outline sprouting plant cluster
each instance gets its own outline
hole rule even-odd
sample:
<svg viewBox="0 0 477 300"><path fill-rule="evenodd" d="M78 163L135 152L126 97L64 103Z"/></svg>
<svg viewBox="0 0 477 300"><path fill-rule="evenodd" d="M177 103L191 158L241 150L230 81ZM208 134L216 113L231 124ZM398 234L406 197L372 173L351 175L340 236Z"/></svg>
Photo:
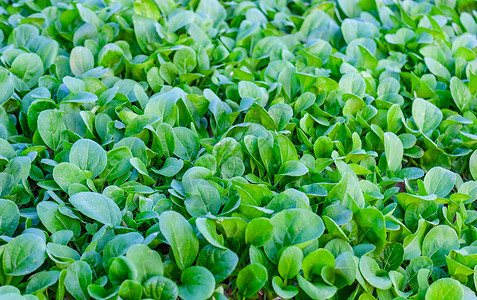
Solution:
<svg viewBox="0 0 477 300"><path fill-rule="evenodd" d="M254 0L64 0L3 0L0 4L0 300L95 299L219 300L228 299L379 299L476 300L477 270L477 2L470 0Z"/></svg>

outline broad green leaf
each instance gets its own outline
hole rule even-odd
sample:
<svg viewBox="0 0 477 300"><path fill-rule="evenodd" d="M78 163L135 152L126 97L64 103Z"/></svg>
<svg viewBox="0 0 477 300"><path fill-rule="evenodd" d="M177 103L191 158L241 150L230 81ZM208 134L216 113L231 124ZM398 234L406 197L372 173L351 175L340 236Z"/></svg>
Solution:
<svg viewBox="0 0 477 300"><path fill-rule="evenodd" d="M382 269L383 269L387 271L394 270L398 269L401 264L402 264L404 257L404 249L401 243L393 243L391 244L387 244L384 249L380 256L379 261L381 264Z"/></svg>
<svg viewBox="0 0 477 300"><path fill-rule="evenodd" d="M461 112L463 112L467 111L471 103L471 94L469 90L465 84L458 78L453 76L450 82L450 89L454 102Z"/></svg>
<svg viewBox="0 0 477 300"><path fill-rule="evenodd" d="M81 226L80 221L69 216L62 214L59 210L59 205L52 201L43 201L38 204L36 208L38 216L43 225L52 233L62 230L71 230L74 236L79 236L81 232Z"/></svg>
<svg viewBox="0 0 477 300"><path fill-rule="evenodd" d="M12 236L16 229L19 223L20 218L20 214L18 206L13 201L5 199L0 199L0 235Z"/></svg>
<svg viewBox="0 0 477 300"><path fill-rule="evenodd" d="M313 283L306 280L303 276L299 275L297 276L299 287L312 299L328 299L332 297L336 294L337 290L337 288L333 286L331 286L321 283Z"/></svg>
<svg viewBox="0 0 477 300"><path fill-rule="evenodd" d="M178 68L180 74L190 73L190 72L194 70L197 64L197 57L196 53L192 48L185 46L177 51L173 57L173 61L174 65Z"/></svg>
<svg viewBox="0 0 477 300"><path fill-rule="evenodd" d="M203 218L199 218L197 219L196 220L196 224L197 228L204 238L212 245L218 248L224 249L228 249L222 244L224 244L224 240L223 236L217 233L216 224L214 220Z"/></svg>
<svg viewBox="0 0 477 300"><path fill-rule="evenodd" d="M368 282L373 286L380 289L385 290L391 288L392 283L388 276L380 270L378 263L370 257L365 255L365 256L361 257L359 266L361 274L366 280Z"/></svg>
<svg viewBox="0 0 477 300"><path fill-rule="evenodd" d="M60 276L60 272L58 271L42 271L38 273L37 273L31 277L31 278L28 282L26 289L26 293L31 294L33 294L39 291L41 291L55 284L58 280Z"/></svg>
<svg viewBox="0 0 477 300"><path fill-rule="evenodd" d="M422 254L432 259L435 267L440 267L445 265L445 257L451 250L455 250L459 249L460 243L457 234L454 229L446 225L438 225L430 230L425 236L422 242Z"/></svg>
<svg viewBox="0 0 477 300"><path fill-rule="evenodd" d="M359 243L366 241L375 245L376 247L374 253L378 254L382 251L385 245L386 239L386 229L385 220L383 215L380 211L375 208L370 207L359 210L353 217L358 227L359 231Z"/></svg>
<svg viewBox="0 0 477 300"><path fill-rule="evenodd" d="M137 244L142 244L144 241L144 237L137 232L127 232L129 233L119 234L113 237L112 238L110 234L108 241L105 246L101 245L102 248L103 264L107 264L111 262L110 260L123 255L126 255L129 249L133 246ZM132 271L137 272L133 262L127 258L118 262L122 262L118 265L127 264ZM119 267L118 270L122 271L122 267Z"/></svg>
<svg viewBox="0 0 477 300"><path fill-rule="evenodd" d="M424 59L427 66L432 73L438 77L439 77L447 81L451 80L451 75L447 68L441 64L441 63L430 57L425 57Z"/></svg>
<svg viewBox="0 0 477 300"><path fill-rule="evenodd" d="M401 168L403 156L403 146L401 140L394 133L390 132L386 132L384 135L384 143L387 163L390 170L394 172L398 171Z"/></svg>
<svg viewBox="0 0 477 300"><path fill-rule="evenodd" d="M131 150L126 147L120 147L107 152L107 162L106 166L101 174L101 177L106 179L107 181L116 179L121 176L128 172L131 168L130 159L132 156Z"/></svg>
<svg viewBox="0 0 477 300"><path fill-rule="evenodd" d="M183 300L192 299L204 300L211 297L214 291L215 285L215 280L211 272L206 269L206 268L198 266L193 266L184 270L181 275L181 285L179 288L179 295Z"/></svg>
<svg viewBox="0 0 477 300"><path fill-rule="evenodd" d="M475 151L474 151L470 158L469 163L470 172L474 180L477 180L477 150Z"/></svg>
<svg viewBox="0 0 477 300"><path fill-rule="evenodd" d="M434 167L425 175L424 180L424 185L428 194L434 194L440 197L446 197L450 193L454 186L456 181L456 174L453 172L440 167Z"/></svg>
<svg viewBox="0 0 477 300"><path fill-rule="evenodd" d="M150 298L162 300L172 300L177 299L179 293L177 285L172 281L166 277L158 276L154 276L145 282L143 289L145 296Z"/></svg>
<svg viewBox="0 0 477 300"><path fill-rule="evenodd" d="M55 151L58 151L64 141L67 139L66 132L65 132L67 128L63 119L63 113L57 110L45 110L40 113L38 117L38 131L42 139L48 147Z"/></svg>
<svg viewBox="0 0 477 300"><path fill-rule="evenodd" d="M265 251L268 257L275 261L278 251L285 246L291 246L314 240L321 236L325 229L324 224L320 217L310 211L302 209L288 209L275 214L270 220L273 226L273 237L265 246Z"/></svg>
<svg viewBox="0 0 477 300"><path fill-rule="evenodd" d="M4 274L12 276L20 276L30 274L40 267L44 262L46 258L46 244L44 238L41 237L35 234L28 233L24 233L11 240L4 249L2 259L3 270Z"/></svg>
<svg viewBox="0 0 477 300"><path fill-rule="evenodd" d="M3 69L0 69L0 88L3 92L1 97L0 98L0 104L2 104L5 102L10 99L10 98L13 94L14 90L14 86L10 76L7 70Z"/></svg>
<svg viewBox="0 0 477 300"><path fill-rule="evenodd" d="M138 300L142 298L143 289L140 283L137 282L133 280L124 280L120 286L118 294L121 298L121 299L134 300Z"/></svg>
<svg viewBox="0 0 477 300"><path fill-rule="evenodd" d="M272 285L275 292L278 296L283 298L288 299L295 297L298 293L299 291L297 287L289 285L284 287L284 285L283 281L279 276L275 276L272 280Z"/></svg>
<svg viewBox="0 0 477 300"><path fill-rule="evenodd" d="M443 278L436 281L430 285L425 295L425 300L437 300L464 299L464 290L460 282L454 279L448 278Z"/></svg>
<svg viewBox="0 0 477 300"><path fill-rule="evenodd" d="M68 266L66 276L64 280L64 284L68 292L76 299L89 299L89 296L87 288L92 282L92 272L90 266L86 262L82 261L77 261Z"/></svg>
<svg viewBox="0 0 477 300"><path fill-rule="evenodd" d="M174 127L173 130L175 138L175 143L174 154L180 158L187 161L191 161L195 159L198 153L199 148L199 144L197 135L189 129L184 127Z"/></svg>
<svg viewBox="0 0 477 300"><path fill-rule="evenodd" d="M91 140L85 139L80 139L74 143L70 150L69 159L70 163L77 165L81 170L88 171L92 171L92 177L94 178L100 174L105 168L107 164L107 156L106 152L100 145L95 142Z"/></svg>
<svg viewBox="0 0 477 300"><path fill-rule="evenodd" d="M237 278L237 287L240 293L245 297L251 297L255 295L265 284L268 278L267 271L265 267L257 263L253 263L248 265L244 268L239 271Z"/></svg>
<svg viewBox="0 0 477 300"><path fill-rule="evenodd" d="M151 0L138 0L140 1L135 1L134 6L134 12L139 15L142 15L153 20L158 20L160 16L160 12L159 9L155 3Z"/></svg>
<svg viewBox="0 0 477 300"><path fill-rule="evenodd" d="M273 233L273 226L269 219L263 218L257 218L250 221L245 230L245 235L246 243L254 245L260 247L267 243L272 237Z"/></svg>
<svg viewBox="0 0 477 300"><path fill-rule="evenodd" d="M231 275L233 271L237 265L239 259L236 253L230 250L217 248L211 245L207 245L201 250L197 259L197 265L202 266L206 268L212 273L214 277L216 282L221 282Z"/></svg>
<svg viewBox="0 0 477 300"><path fill-rule="evenodd" d="M290 279L294 277L298 274L301 269L303 258L303 253L299 247L292 246L285 249L280 256L278 266L278 270L281 277L285 279Z"/></svg>
<svg viewBox="0 0 477 300"><path fill-rule="evenodd" d="M193 264L199 252L199 242L191 226L183 216L176 212L170 211L162 213L159 219L159 225L162 233L166 239L173 251L175 260L180 269L184 270Z"/></svg>
<svg viewBox="0 0 477 300"><path fill-rule="evenodd" d="M122 214L119 208L115 202L106 196L98 193L92 192L80 192L70 197L70 201L73 206L80 212L90 218L103 224L113 226L117 226L121 223Z"/></svg>
<svg viewBox="0 0 477 300"><path fill-rule="evenodd" d="M74 164L66 162L62 162L54 167L53 172L53 177L56 183L66 192L67 192L72 184L85 184L86 180L86 177L82 170Z"/></svg>
<svg viewBox="0 0 477 300"><path fill-rule="evenodd" d="M142 244L138 244L133 246L127 251L126 257L135 265L137 272L137 276L136 280L140 283L143 283L149 279L155 276L163 276L163 266L161 256L155 251L151 249L147 246Z"/></svg>
<svg viewBox="0 0 477 300"><path fill-rule="evenodd" d="M72 49L70 56L70 66L72 73L78 76L88 71L94 67L94 57L89 48L80 46Z"/></svg>
<svg viewBox="0 0 477 300"><path fill-rule="evenodd" d="M308 173L308 169L304 164L299 161L294 160L290 160L290 161L285 162L280 168L277 175L282 176L289 176L296 177L304 175Z"/></svg>
<svg viewBox="0 0 477 300"><path fill-rule="evenodd" d="M439 125L443 117L442 113L438 107L431 103L421 98L418 98L413 101L412 108L412 114L414 121L420 130L425 133L435 130Z"/></svg>
<svg viewBox="0 0 477 300"><path fill-rule="evenodd" d="M129 280L134 280L138 277L138 273L134 263L131 260L124 256L120 256L113 259L110 264L108 270L109 279L113 285L119 285L123 282Z"/></svg>
<svg viewBox="0 0 477 300"><path fill-rule="evenodd" d="M44 70L44 66L40 56L34 53L22 53L16 57L11 66L10 70L14 76L13 80L16 90L21 91L27 90L31 88L37 84L39 79L43 74Z"/></svg>

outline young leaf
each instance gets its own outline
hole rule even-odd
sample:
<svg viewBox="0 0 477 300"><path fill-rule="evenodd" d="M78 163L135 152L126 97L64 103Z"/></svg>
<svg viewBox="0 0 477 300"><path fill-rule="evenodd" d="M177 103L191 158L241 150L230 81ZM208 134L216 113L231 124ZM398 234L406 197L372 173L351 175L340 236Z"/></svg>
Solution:
<svg viewBox="0 0 477 300"><path fill-rule="evenodd" d="M174 254L175 261L181 270L187 269L195 260L199 252L199 242L191 226L183 216L176 212L170 211L162 213L159 219L159 225L162 233L171 247Z"/></svg>
<svg viewBox="0 0 477 300"><path fill-rule="evenodd" d="M117 226L120 224L122 216L121 212L119 208L115 202L109 198L101 194L92 192L80 192L71 196L70 201L73 206L79 211L88 217L105 225L113 226Z"/></svg>
<svg viewBox="0 0 477 300"><path fill-rule="evenodd" d="M237 285L238 289L243 296L244 297L251 297L257 293L265 284L268 278L267 271L262 265L255 263L251 263L253 264L248 265L239 272L237 278Z"/></svg>

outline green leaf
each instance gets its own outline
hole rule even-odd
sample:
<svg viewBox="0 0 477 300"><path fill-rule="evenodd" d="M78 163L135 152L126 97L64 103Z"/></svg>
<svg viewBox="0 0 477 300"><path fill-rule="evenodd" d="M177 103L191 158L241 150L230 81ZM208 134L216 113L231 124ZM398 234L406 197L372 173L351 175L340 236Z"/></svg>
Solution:
<svg viewBox="0 0 477 300"><path fill-rule="evenodd" d="M425 295L425 300L449 300L454 299L452 300L464 299L464 290L461 284L457 280L449 278L443 278L436 281L430 285Z"/></svg>
<svg viewBox="0 0 477 300"><path fill-rule="evenodd" d="M110 233L105 236L108 237L108 241L104 247L102 252L104 264L110 263L110 260L115 258L119 256L127 254L127 251L134 245L143 243L144 239L142 235L137 232L128 232L130 233L119 234L113 237L111 237ZM122 263L119 266L122 264L127 264L131 270L137 271L132 261L126 258L120 262ZM123 269L119 268L117 269L121 271Z"/></svg>
<svg viewBox="0 0 477 300"><path fill-rule="evenodd" d="M355 73L347 73L340 79L339 86L339 91L345 94L350 94L355 95L358 97L363 97L365 92L365 82L362 77Z"/></svg>
<svg viewBox="0 0 477 300"><path fill-rule="evenodd" d="M11 66L10 70L14 76L13 79L15 85L15 89L19 91L27 90L31 88L37 84L39 79L43 74L44 70L44 66L40 56L34 53L22 53L16 57Z"/></svg>
<svg viewBox="0 0 477 300"><path fill-rule="evenodd" d="M65 132L67 128L63 119L63 113L57 110L45 110L40 113L38 117L38 131L42 139L48 147L57 152L62 145L62 144L67 138L66 132Z"/></svg>
<svg viewBox="0 0 477 300"><path fill-rule="evenodd" d="M191 48L187 46L185 46L178 50L175 54L173 58L173 62L179 71L180 74L183 74L192 72L195 68L197 64L197 56L195 51Z"/></svg>
<svg viewBox="0 0 477 300"><path fill-rule="evenodd" d="M71 230L75 237L79 236L81 232L81 226L80 221L69 216L62 214L59 210L59 205L52 201L42 201L36 206L38 216L41 222L47 229L49 232L54 233L63 230Z"/></svg>
<svg viewBox="0 0 477 300"><path fill-rule="evenodd" d="M373 286L382 290L386 290L391 288L392 283L388 276L380 269L378 264L375 260L370 257L365 255L360 258L359 268L363 277L365 278L367 282Z"/></svg>
<svg viewBox="0 0 477 300"><path fill-rule="evenodd" d="M20 217L20 213L17 205L13 201L4 199L0 199L0 235L12 236L18 226Z"/></svg>
<svg viewBox="0 0 477 300"><path fill-rule="evenodd" d="M440 167L434 167L425 175L424 180L424 185L426 189L427 193L436 195L439 197L446 197L450 193L454 186L456 181L456 175L455 173Z"/></svg>
<svg viewBox="0 0 477 300"><path fill-rule="evenodd" d="M214 291L215 287L215 280L211 272L206 269L206 268L198 266L193 266L186 269L182 272L181 279L181 285L179 288L179 295L182 299L186 300L191 299L203 300L207 299L211 297Z"/></svg>
<svg viewBox="0 0 477 300"><path fill-rule="evenodd" d="M216 224L214 220L203 218L199 218L197 219L196 220L196 225L198 230L209 243L218 248L224 249L228 249L222 244L224 244L224 240L223 236L218 234L216 228Z"/></svg>
<svg viewBox="0 0 477 300"><path fill-rule="evenodd" d="M312 299L328 299L332 297L336 294L337 290L337 288L333 286L326 285L321 283L312 283L306 280L303 276L299 275L297 276L299 287Z"/></svg>
<svg viewBox="0 0 477 300"><path fill-rule="evenodd" d="M263 218L257 218L251 220L247 226L245 230L245 239L247 244L251 244L260 247L264 245L272 238L273 232L273 226L269 219Z"/></svg>
<svg viewBox="0 0 477 300"><path fill-rule="evenodd" d="M268 112L269 114L275 122L277 124L278 130L283 130L288 124L293 115L293 111L291 107L287 104L281 103L280 104L276 104L270 107L270 108Z"/></svg>
<svg viewBox="0 0 477 300"><path fill-rule="evenodd" d="M438 107L427 101L420 98L418 98L413 101L412 108L412 115L415 122L418 127L422 132L426 133L435 130L439 125L443 117L442 113Z"/></svg>
<svg viewBox="0 0 477 300"><path fill-rule="evenodd" d="M140 0L134 2L134 11L136 14L144 16L153 20L158 20L160 16L160 12L159 9L154 2L155 1L149 0Z"/></svg>
<svg viewBox="0 0 477 300"><path fill-rule="evenodd" d="M126 257L134 264L137 271L137 276L136 280L140 283L143 283L149 279L155 276L163 276L163 266L161 256L155 251L151 249L147 246L142 244L138 244L133 246L127 251Z"/></svg>
<svg viewBox="0 0 477 300"><path fill-rule="evenodd" d="M118 294L121 298L121 299L128 300L138 300L142 298L143 289L140 283L137 282L132 280L124 280L120 286Z"/></svg>
<svg viewBox="0 0 477 300"><path fill-rule="evenodd" d="M435 267L441 267L445 265L445 257L451 250L455 250L459 249L460 243L457 234L454 229L446 225L440 225L431 229L425 236L422 243L422 254L431 258L433 262Z"/></svg>
<svg viewBox="0 0 477 300"><path fill-rule="evenodd" d="M311 281L314 276L320 276L323 268L327 266L330 267L335 267L335 259L332 253L325 249L318 249L306 255L302 263L303 274L304 278Z"/></svg>
<svg viewBox="0 0 477 300"><path fill-rule="evenodd" d="M116 179L120 177L126 173L131 169L130 159L132 156L131 150L126 147L120 147L107 152L107 163L106 167L100 176L104 178L108 181Z"/></svg>
<svg viewBox="0 0 477 300"><path fill-rule="evenodd" d="M265 284L268 278L267 271L265 267L257 263L253 263L248 265L244 268L239 271L237 278L237 287L240 293L246 298L254 296Z"/></svg>
<svg viewBox="0 0 477 300"><path fill-rule="evenodd" d="M62 100L62 103L75 103L80 104L95 103L98 99L98 98L95 94L88 92L83 92L71 93Z"/></svg>
<svg viewBox="0 0 477 300"><path fill-rule="evenodd" d="M335 272L337 276L335 280L335 285L339 286L341 281L343 286L345 284L350 285L356 280L357 276L358 268L357 263L354 259L354 257L351 252L344 252L336 257L335 264Z"/></svg>
<svg viewBox="0 0 477 300"><path fill-rule="evenodd" d="M158 276L154 276L145 282L144 287L144 294L146 297L161 300L174 300L178 298L179 292L177 285L172 281L166 277Z"/></svg>
<svg viewBox="0 0 477 300"><path fill-rule="evenodd" d="M325 227L323 222L320 217L310 211L302 209L288 209L275 214L270 220L273 226L273 237L265 246L265 251L268 257L275 261L278 251L283 247L296 245L316 239L323 234Z"/></svg>
<svg viewBox="0 0 477 300"><path fill-rule="evenodd" d="M373 253L379 254L384 248L386 241L386 230L384 216L380 211L375 208L370 207L359 210L353 217L359 229L360 235L359 242L367 241L377 246Z"/></svg>
<svg viewBox="0 0 477 300"><path fill-rule="evenodd" d="M29 294L33 294L40 291L44 290L49 287L55 284L58 280L60 276L60 272L58 271L42 271L38 273L37 273L30 278L26 287L26 293Z"/></svg>
<svg viewBox="0 0 477 300"><path fill-rule="evenodd" d="M469 162L469 166L470 172L474 180L477 180L477 150L475 151L474 151L470 158Z"/></svg>
<svg viewBox="0 0 477 300"><path fill-rule="evenodd" d="M80 139L74 143L70 150L69 159L70 163L74 164L84 171L88 171L92 172L92 177L94 178L100 174L105 168L107 164L107 156L106 152L100 145L93 141L88 139Z"/></svg>
<svg viewBox="0 0 477 300"><path fill-rule="evenodd" d="M197 259L197 265L202 266L208 269L213 275L217 283L221 282L231 275L238 263L239 259L236 253L230 250L217 248L211 245L207 245L201 250Z"/></svg>
<svg viewBox="0 0 477 300"><path fill-rule="evenodd" d="M76 299L82 299L86 300L89 299L89 296L87 288L92 282L92 272L90 266L86 262L82 261L77 261L69 265L67 269L66 278L65 276L64 284L68 292Z"/></svg>
<svg viewBox="0 0 477 300"><path fill-rule="evenodd" d="M280 256L278 266L278 270L281 277L285 279L290 279L296 276L299 272L301 270L303 258L303 253L299 247L292 246L285 249Z"/></svg>
<svg viewBox="0 0 477 300"><path fill-rule="evenodd" d="M85 184L86 180L86 177L82 170L72 163L62 162L55 166L53 170L53 177L56 183L66 192L67 192L72 184Z"/></svg>
<svg viewBox="0 0 477 300"><path fill-rule="evenodd" d="M404 149L401 141L398 136L391 132L385 132L384 135L384 143L387 163L390 170L395 172L401 169Z"/></svg>
<svg viewBox="0 0 477 300"><path fill-rule="evenodd" d="M175 138L175 143L174 154L180 158L187 161L191 161L195 159L198 153L199 147L199 143L197 135L189 129L184 127L174 127L173 130Z"/></svg>
<svg viewBox="0 0 477 300"><path fill-rule="evenodd" d="M308 173L308 169L304 164L299 161L294 160L290 160L290 161L285 162L280 168L277 174L277 175L282 176L289 176L296 177L304 175Z"/></svg>
<svg viewBox="0 0 477 300"><path fill-rule="evenodd" d="M404 257L404 248L402 244L398 243L393 243L391 244L387 244L384 249L380 256L380 262L382 266L382 270L383 269L387 271L394 270L398 269L401 265L403 261Z"/></svg>
<svg viewBox="0 0 477 300"><path fill-rule="evenodd" d="M176 212L170 211L162 213L159 219L159 225L162 233L173 251L175 260L180 269L184 270L193 264L199 252L199 241L192 228L192 227L183 216Z"/></svg>
<svg viewBox="0 0 477 300"><path fill-rule="evenodd" d="M117 226L120 224L122 217L121 211L115 202L109 198L101 194L93 192L81 192L71 196L70 201L73 206L80 212L88 217L105 225L113 226Z"/></svg>
<svg viewBox="0 0 477 300"><path fill-rule="evenodd" d="M451 75L447 68L441 64L441 63L430 57L425 57L424 59L425 63L431 72L435 75L447 81L451 80Z"/></svg>
<svg viewBox="0 0 477 300"><path fill-rule="evenodd" d="M41 237L35 234L25 233L16 237L9 242L4 249L2 259L3 271L6 275L15 276L20 276L30 274L39 268L44 262L46 258L46 244L44 238Z"/></svg>
<svg viewBox="0 0 477 300"><path fill-rule="evenodd" d="M461 112L464 112L468 110L471 103L471 94L469 90L465 84L458 78L453 76L450 82L450 89L454 102Z"/></svg>
<svg viewBox="0 0 477 300"><path fill-rule="evenodd" d="M275 276L272 281L272 285L275 292L280 297L286 299L290 299L296 296L299 292L298 288L295 286L284 286L283 280L278 276Z"/></svg>
<svg viewBox="0 0 477 300"><path fill-rule="evenodd" d="M122 256L114 258L110 264L108 271L109 279L113 285L119 285L123 282L129 280L136 280L138 273L136 268L133 262L129 258Z"/></svg>
<svg viewBox="0 0 477 300"><path fill-rule="evenodd" d="M8 71L4 69L0 69L0 90L2 90L3 91L1 96L0 97L0 104L2 104L11 98L13 94L14 90L14 86Z"/></svg>
<svg viewBox="0 0 477 300"><path fill-rule="evenodd" d="M183 168L184 164L183 160L172 157L168 157L165 162L161 169L154 172L156 173L163 176L168 177L172 177L174 176Z"/></svg>
<svg viewBox="0 0 477 300"><path fill-rule="evenodd" d="M70 60L70 66L72 73L78 76L88 71L94 67L94 57L90 49L86 47L79 46L71 49Z"/></svg>

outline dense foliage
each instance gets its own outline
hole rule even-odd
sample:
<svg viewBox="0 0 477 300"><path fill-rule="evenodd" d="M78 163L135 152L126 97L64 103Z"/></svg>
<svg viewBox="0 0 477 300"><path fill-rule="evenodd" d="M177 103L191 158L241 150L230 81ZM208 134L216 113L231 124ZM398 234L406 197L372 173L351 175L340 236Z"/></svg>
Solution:
<svg viewBox="0 0 477 300"><path fill-rule="evenodd" d="M386 0L259 0L255 1L181 0L18 0L2 0L0 12L0 268L0 299L182 299L186 300L262 298L331 299L477 299L477 112L477 3L473 0L398 1Z"/></svg>

